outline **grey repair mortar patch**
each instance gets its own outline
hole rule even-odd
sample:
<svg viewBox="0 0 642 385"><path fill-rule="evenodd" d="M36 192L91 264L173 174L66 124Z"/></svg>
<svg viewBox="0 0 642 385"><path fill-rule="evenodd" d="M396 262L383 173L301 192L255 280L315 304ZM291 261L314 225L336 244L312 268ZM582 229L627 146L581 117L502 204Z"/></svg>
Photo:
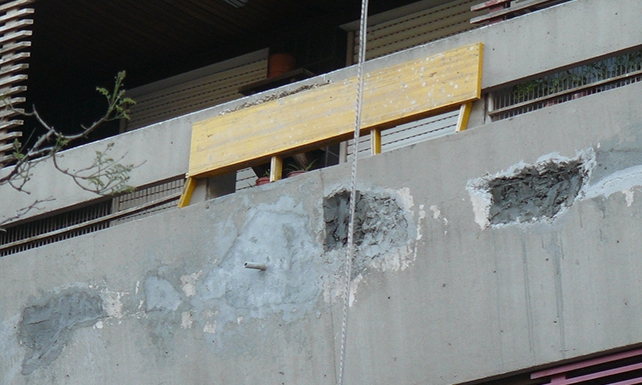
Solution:
<svg viewBox="0 0 642 385"><path fill-rule="evenodd" d="M564 210L572 205L587 181L594 161L593 151L587 151L573 159L556 156L548 156L533 164L520 164L513 167L507 172L470 181L467 186L475 213L475 220L483 229L489 226L516 223L535 222L545 220L551 220Z"/></svg>
<svg viewBox="0 0 642 385"><path fill-rule="evenodd" d="M78 289L70 289L60 293L48 294L36 304L26 307L22 313L22 319L19 325L19 341L28 348L22 364L22 375L28 375L36 369L47 365L58 358L63 349L69 342L75 330L84 327L91 326L107 315L103 307L103 300L99 294L90 291Z"/></svg>

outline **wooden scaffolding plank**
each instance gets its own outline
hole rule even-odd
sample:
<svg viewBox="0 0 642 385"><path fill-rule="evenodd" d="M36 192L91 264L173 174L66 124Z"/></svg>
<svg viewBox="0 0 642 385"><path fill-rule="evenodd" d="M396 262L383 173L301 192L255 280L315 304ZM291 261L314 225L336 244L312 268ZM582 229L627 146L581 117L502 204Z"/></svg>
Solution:
<svg viewBox="0 0 642 385"><path fill-rule="evenodd" d="M456 128L456 132L460 132L466 130L468 125L470 114L472 110L472 102L468 101L470 102L466 102L461 105L460 110L459 116Z"/></svg>
<svg viewBox="0 0 642 385"><path fill-rule="evenodd" d="M196 186L196 180L193 178L188 178L185 184L183 193L182 194L179 200L178 205L179 208L185 207L189 205L195 188Z"/></svg>
<svg viewBox="0 0 642 385"><path fill-rule="evenodd" d="M356 89L356 77L341 82L333 83L195 123L193 127L192 140L188 178L218 175L248 166L266 162L273 156L282 156L300 152L312 147L351 137L354 123L354 104ZM481 67L482 43L477 43L438 54L370 72L365 75L362 127L364 132L376 128L381 129L434 114L458 108L461 104L479 99L481 92Z"/></svg>

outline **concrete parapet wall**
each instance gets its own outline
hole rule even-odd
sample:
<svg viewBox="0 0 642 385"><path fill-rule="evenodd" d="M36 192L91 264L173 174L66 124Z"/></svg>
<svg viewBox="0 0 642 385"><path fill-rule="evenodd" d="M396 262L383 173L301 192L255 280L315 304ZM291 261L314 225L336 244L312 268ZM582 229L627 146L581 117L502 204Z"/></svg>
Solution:
<svg viewBox="0 0 642 385"><path fill-rule="evenodd" d="M481 379L640 342L642 309L639 297L642 242L637 230L642 214L642 110L637 107L642 84L634 84L383 154L360 161L357 245L348 328L345 384L451 384ZM349 165L340 165L170 211L0 259L0 384L195 384L335 384L340 350L342 274ZM487 193L527 206L536 200L552 209L533 212L521 209L494 222L488 216L501 208L488 208ZM525 186L536 186L535 191L496 187L518 180ZM245 261L267 265L266 271L244 269Z"/></svg>

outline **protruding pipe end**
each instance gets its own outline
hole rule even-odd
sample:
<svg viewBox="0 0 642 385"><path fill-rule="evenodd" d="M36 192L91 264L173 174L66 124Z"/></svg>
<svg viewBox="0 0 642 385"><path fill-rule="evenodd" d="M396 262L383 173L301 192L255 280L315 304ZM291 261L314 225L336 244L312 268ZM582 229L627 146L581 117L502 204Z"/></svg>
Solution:
<svg viewBox="0 0 642 385"><path fill-rule="evenodd" d="M244 265L244 267L250 269L254 269L262 271L264 271L267 269L266 265L262 264L255 263L251 262L245 262Z"/></svg>

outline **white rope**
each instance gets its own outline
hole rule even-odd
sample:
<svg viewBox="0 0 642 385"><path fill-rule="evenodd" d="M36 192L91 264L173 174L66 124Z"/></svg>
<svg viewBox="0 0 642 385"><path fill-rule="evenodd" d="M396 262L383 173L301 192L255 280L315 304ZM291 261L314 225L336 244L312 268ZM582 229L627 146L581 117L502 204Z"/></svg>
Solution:
<svg viewBox="0 0 642 385"><path fill-rule="evenodd" d="M359 49L357 69L357 80L358 78L357 92L355 126L353 143L350 198L348 235L345 265L345 279L343 313L341 335L341 344L339 368L338 385L343 385L346 350L348 318L352 268L352 264L354 257L354 230L356 206L356 182L358 158L358 149L361 126L361 120L363 101L363 64L365 60L366 50L368 0L362 0L361 9L359 40Z"/></svg>

